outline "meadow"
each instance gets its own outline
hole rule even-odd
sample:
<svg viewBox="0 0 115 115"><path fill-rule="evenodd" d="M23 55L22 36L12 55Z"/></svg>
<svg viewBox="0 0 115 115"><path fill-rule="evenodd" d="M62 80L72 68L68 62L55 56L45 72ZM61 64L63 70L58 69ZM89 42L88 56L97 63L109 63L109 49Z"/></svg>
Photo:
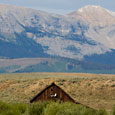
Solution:
<svg viewBox="0 0 115 115"><path fill-rule="evenodd" d="M108 112L113 110L112 109L115 103L115 75L94 74L74 73L19 73L15 74L0 74L0 100L4 102L11 103L20 103L29 104L30 99L31 99L38 93L47 86L54 82L59 86L72 97L75 101L87 106L88 106L97 110L102 109L104 109L108 111Z"/></svg>

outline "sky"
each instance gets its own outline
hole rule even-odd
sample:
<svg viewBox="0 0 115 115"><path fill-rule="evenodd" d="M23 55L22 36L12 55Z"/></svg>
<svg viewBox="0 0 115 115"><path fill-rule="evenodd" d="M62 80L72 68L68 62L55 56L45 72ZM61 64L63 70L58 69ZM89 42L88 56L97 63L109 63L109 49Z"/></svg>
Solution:
<svg viewBox="0 0 115 115"><path fill-rule="evenodd" d="M115 12L115 0L0 0L0 4L7 4L11 5L20 6L29 7L34 9L46 11L52 13L62 14L66 14L76 10L87 5L97 5L107 9Z"/></svg>

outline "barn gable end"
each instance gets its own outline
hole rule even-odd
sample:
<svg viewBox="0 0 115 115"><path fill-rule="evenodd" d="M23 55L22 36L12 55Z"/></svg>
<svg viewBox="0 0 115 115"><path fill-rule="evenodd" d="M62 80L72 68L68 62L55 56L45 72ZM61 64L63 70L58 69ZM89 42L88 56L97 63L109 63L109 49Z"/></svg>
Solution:
<svg viewBox="0 0 115 115"><path fill-rule="evenodd" d="M31 104L32 102L43 101L51 100L54 101L60 100L64 102L68 102L67 101L76 103L66 92L54 83L53 83L47 87L38 94L32 99L30 100Z"/></svg>

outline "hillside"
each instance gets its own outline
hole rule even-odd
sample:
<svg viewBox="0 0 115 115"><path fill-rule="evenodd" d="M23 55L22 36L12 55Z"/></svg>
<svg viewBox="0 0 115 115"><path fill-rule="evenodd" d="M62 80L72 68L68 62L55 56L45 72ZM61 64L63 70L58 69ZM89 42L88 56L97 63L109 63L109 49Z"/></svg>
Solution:
<svg viewBox="0 0 115 115"><path fill-rule="evenodd" d="M73 59L59 58L29 58L11 59L0 59L0 73L16 73L33 72L69 72L74 73L72 72L83 73L94 73L111 74L115 74L115 69L114 60L110 60L109 62L103 63L104 60L103 59L104 58L102 54L102 59L101 57L101 56L93 56L89 58L88 57L84 57L86 58L85 60L87 61L71 60ZM97 61L98 58L98 63ZM95 57L97 58L94 58Z"/></svg>

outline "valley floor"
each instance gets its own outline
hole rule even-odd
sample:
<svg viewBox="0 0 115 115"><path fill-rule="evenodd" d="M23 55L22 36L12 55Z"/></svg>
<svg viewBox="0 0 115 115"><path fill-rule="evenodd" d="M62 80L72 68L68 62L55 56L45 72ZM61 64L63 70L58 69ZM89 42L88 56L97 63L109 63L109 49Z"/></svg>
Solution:
<svg viewBox="0 0 115 115"><path fill-rule="evenodd" d="M70 96L78 102L96 109L105 109L109 111L110 111L115 103L115 75L94 74L74 73L26 73L20 74L22 73L18 74L0 74L0 100L6 101L9 102L20 102L29 103L30 99L32 99L34 96L48 85L54 82L67 92Z"/></svg>

